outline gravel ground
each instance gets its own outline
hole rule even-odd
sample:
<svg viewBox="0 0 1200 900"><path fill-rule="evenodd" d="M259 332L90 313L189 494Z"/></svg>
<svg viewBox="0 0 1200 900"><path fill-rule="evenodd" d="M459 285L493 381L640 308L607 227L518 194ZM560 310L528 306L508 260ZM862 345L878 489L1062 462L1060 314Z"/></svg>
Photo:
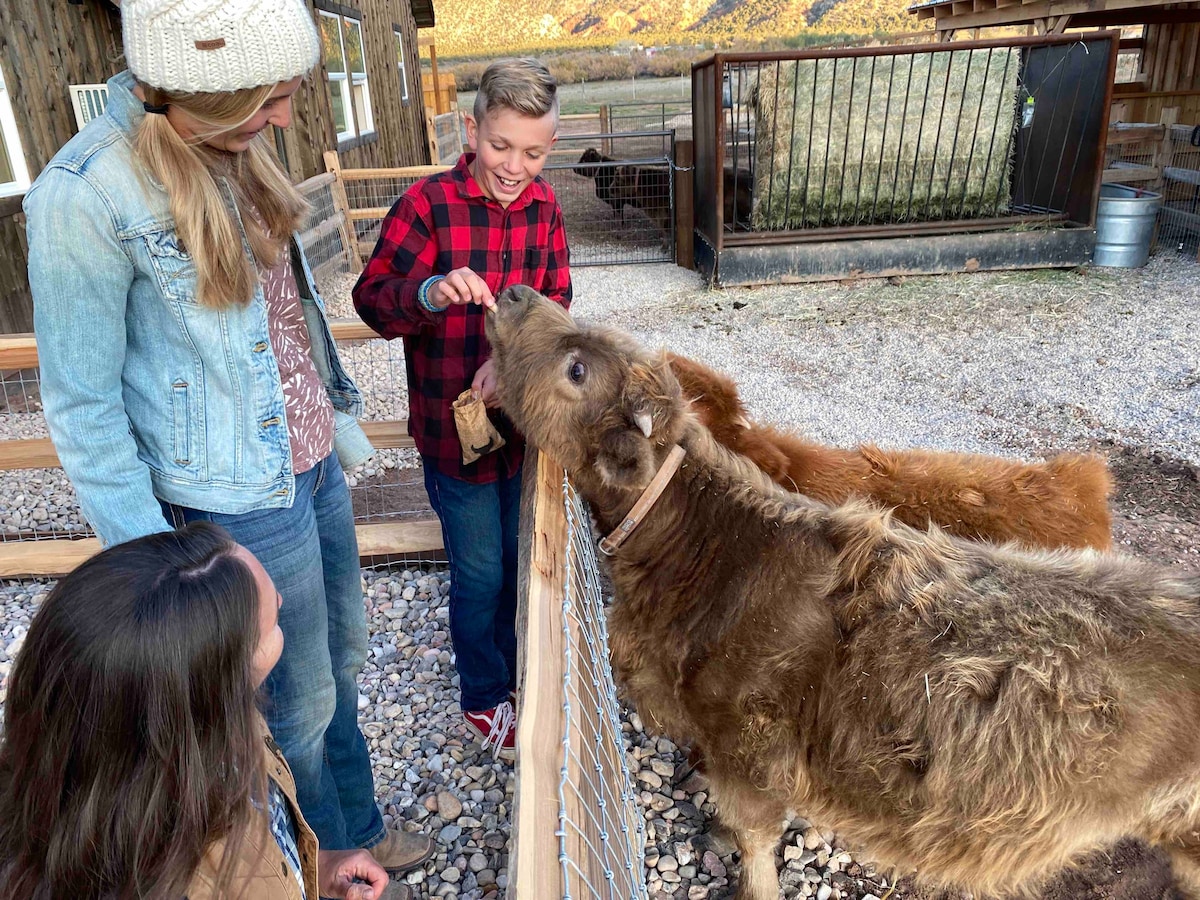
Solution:
<svg viewBox="0 0 1200 900"><path fill-rule="evenodd" d="M652 346L662 345L734 374L752 416L833 444L917 445L1036 458L1063 449L1121 450L1119 475L1140 488L1115 532L1128 549L1195 566L1200 452L1200 352L1193 332L1200 303L1200 264L1160 255L1145 270L1011 273L710 291L690 272L667 265L576 269L576 315L631 330ZM371 651L361 682L360 713L387 818L438 836L438 856L406 878L422 897L500 898L505 887L513 773L470 742L461 723L447 622L445 570L362 572ZM635 713L626 715L623 724L647 822L647 878L654 899L723 897L738 875L732 845L713 824L706 784L669 740L645 734ZM857 860L817 824L792 820L779 854L785 898L918 897ZM0 483L0 528L81 527L69 488L54 470L11 475ZM47 584L11 581L0 588L0 699L14 657ZM393 401L380 415L404 414L403 377L397 356L370 341L361 352L373 392ZM35 413L0 414L0 438L40 436L45 430ZM1165 512L1154 505L1159 491L1138 460L1171 475L1180 500ZM410 455L397 454L350 474L356 483L368 483L384 470L413 464ZM341 279L326 291L336 314L348 314L349 279ZM1096 892L1087 884L1052 896L1149 897L1147 893ZM1157 522L1171 539L1140 539L1148 521Z"/></svg>

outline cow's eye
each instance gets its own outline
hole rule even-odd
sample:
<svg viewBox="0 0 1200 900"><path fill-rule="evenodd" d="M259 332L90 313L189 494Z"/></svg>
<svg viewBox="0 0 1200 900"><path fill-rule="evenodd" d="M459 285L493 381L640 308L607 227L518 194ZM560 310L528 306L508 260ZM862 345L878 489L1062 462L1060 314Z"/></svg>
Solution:
<svg viewBox="0 0 1200 900"><path fill-rule="evenodd" d="M586 378L587 370L586 365L579 361L575 361L570 364L568 371L568 375L571 381L576 384L582 384Z"/></svg>

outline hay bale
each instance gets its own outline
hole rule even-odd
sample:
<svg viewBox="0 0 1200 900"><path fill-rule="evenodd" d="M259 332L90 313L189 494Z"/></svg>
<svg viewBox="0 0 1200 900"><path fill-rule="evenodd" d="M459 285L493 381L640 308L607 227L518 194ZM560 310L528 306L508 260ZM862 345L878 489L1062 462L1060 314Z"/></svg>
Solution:
<svg viewBox="0 0 1200 900"><path fill-rule="evenodd" d="M940 220L1004 215L1010 207L1010 153L1018 103L1019 51L1011 47L907 54L857 60L812 59L762 64L754 99L756 118L756 192L753 226L761 231L838 225Z"/></svg>

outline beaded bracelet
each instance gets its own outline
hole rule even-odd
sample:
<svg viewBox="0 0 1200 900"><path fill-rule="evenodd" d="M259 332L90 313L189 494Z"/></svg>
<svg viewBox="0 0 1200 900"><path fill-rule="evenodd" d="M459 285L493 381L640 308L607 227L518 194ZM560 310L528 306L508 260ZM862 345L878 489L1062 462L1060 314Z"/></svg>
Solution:
<svg viewBox="0 0 1200 900"><path fill-rule="evenodd" d="M436 313L441 313L446 309L437 307L429 300L428 295L430 287L437 282L443 280L445 276L439 275L435 275L425 280L420 286L418 292L418 300L420 305L429 312Z"/></svg>

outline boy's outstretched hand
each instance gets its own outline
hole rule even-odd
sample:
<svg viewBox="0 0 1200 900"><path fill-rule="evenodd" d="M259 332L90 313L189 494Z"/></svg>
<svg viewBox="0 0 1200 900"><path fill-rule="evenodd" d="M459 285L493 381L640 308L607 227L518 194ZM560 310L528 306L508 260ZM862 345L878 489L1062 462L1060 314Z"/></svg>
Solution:
<svg viewBox="0 0 1200 900"><path fill-rule="evenodd" d="M483 278L466 266L452 271L439 281L430 286L428 290L428 299L434 305L443 308L456 304L464 304L473 303L490 309L495 306L495 299Z"/></svg>
<svg viewBox="0 0 1200 900"><path fill-rule="evenodd" d="M318 883L321 896L349 900L379 900L390 881L388 874L365 849L333 851L322 850L318 852Z"/></svg>

